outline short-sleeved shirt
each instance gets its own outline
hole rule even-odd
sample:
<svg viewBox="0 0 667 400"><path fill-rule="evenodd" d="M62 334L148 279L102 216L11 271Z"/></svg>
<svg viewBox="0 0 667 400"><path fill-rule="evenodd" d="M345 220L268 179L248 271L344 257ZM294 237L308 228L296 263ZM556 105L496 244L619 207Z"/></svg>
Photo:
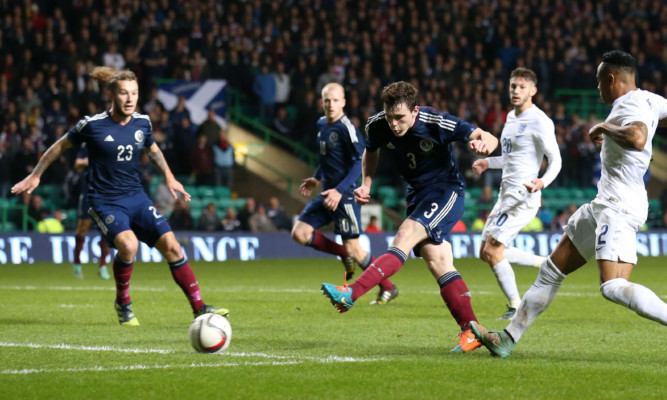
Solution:
<svg viewBox="0 0 667 400"><path fill-rule="evenodd" d="M108 111L92 116L87 116L81 120L67 133L69 141L75 145L85 142L89 157L88 176L88 193L91 201L102 198L106 200L119 199L143 190L138 167L141 152L146 148L150 147L154 142L150 120L147 115L134 113L130 121L124 125L117 123L111 117Z"/></svg>
<svg viewBox="0 0 667 400"><path fill-rule="evenodd" d="M386 120L384 110L370 117L365 127L367 138L366 148L370 153L380 148L388 150L389 156L395 163L403 179L417 191L431 185L443 185L455 188L458 194L462 195L465 188L465 180L458 167L453 150L452 143L458 141L467 141L470 135L477 127L452 115L427 107L420 107L415 123L402 138L395 136Z"/></svg>

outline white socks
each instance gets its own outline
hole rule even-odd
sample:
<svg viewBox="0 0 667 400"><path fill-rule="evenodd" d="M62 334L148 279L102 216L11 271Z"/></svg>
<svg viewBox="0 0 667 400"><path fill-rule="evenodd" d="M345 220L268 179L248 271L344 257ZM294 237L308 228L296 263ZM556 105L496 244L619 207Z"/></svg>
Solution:
<svg viewBox="0 0 667 400"><path fill-rule="evenodd" d="M518 308L521 299L518 290L515 278L515 275L510 263L507 259L504 259L492 267L492 269L500 286L506 297L509 303L509 308Z"/></svg>
<svg viewBox="0 0 667 400"><path fill-rule="evenodd" d="M562 283L566 276L553 264L550 258L546 258L541 267L536 280L528 291L524 295L514 319L506 329L510 334L517 343L525 331L535 320L551 303L555 297Z"/></svg>
<svg viewBox="0 0 667 400"><path fill-rule="evenodd" d="M544 257L532 254L525 252L513 247L506 247L503 252L503 255L510 263L519 265L539 268L544 260Z"/></svg>
<svg viewBox="0 0 667 400"><path fill-rule="evenodd" d="M667 304L660 299L653 291L641 285L630 282L622 278L616 278L605 282L599 287L603 297L615 303L626 307L635 312L639 315L667 326Z"/></svg>

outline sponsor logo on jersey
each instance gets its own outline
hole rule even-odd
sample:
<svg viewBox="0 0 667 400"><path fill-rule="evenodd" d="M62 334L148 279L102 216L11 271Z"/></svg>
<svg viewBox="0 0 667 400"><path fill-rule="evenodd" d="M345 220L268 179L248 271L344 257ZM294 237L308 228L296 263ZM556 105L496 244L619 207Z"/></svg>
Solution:
<svg viewBox="0 0 667 400"><path fill-rule="evenodd" d="M108 215L105 219L105 224L109 225L109 224L113 223L113 222L115 219L116 218L112 215Z"/></svg>
<svg viewBox="0 0 667 400"><path fill-rule="evenodd" d="M134 133L134 137L137 143L143 143L144 139L144 133L142 130L138 130Z"/></svg>
<svg viewBox="0 0 667 400"><path fill-rule="evenodd" d="M114 140L112 136L111 135L107 135L109 136L105 137L104 142L114 142Z"/></svg>
<svg viewBox="0 0 667 400"><path fill-rule="evenodd" d="M527 124L523 123L522 122L519 126L518 131L517 129L517 134L520 134L524 132L527 127Z"/></svg>
<svg viewBox="0 0 667 400"><path fill-rule="evenodd" d="M434 147L434 145L432 141L428 139L422 139L420 142L420 148L422 151L427 153L432 151Z"/></svg>
<svg viewBox="0 0 667 400"><path fill-rule="evenodd" d="M394 145L390 142L386 144L386 148L389 149L395 149Z"/></svg>

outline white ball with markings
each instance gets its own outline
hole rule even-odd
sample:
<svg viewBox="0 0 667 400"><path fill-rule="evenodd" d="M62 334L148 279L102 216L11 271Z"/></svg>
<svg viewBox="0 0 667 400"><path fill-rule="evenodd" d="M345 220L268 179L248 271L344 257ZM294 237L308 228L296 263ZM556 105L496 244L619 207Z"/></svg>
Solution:
<svg viewBox="0 0 667 400"><path fill-rule="evenodd" d="M197 352L206 353L221 353L229 347L232 337L232 328L228 320L224 317L220 315L211 313L207 313L196 318L191 325L189 329L189 334L191 345Z"/></svg>

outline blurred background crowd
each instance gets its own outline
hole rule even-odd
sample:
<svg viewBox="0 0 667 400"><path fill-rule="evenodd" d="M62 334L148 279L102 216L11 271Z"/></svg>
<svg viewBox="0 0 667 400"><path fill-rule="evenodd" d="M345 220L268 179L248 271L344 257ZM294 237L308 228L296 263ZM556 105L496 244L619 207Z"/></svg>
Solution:
<svg viewBox="0 0 667 400"><path fill-rule="evenodd" d="M108 100L89 74L98 65L132 69L138 76L141 90L140 111L150 115L156 139L176 174L195 176L197 185L232 186L231 178L221 170L215 148L227 150L226 126L194 124L182 104L168 112L156 97L159 81L167 79L190 80L224 79L241 100L246 111L282 135L313 149L315 145L315 121L321 116L320 89L328 82L337 81L346 88L346 113L362 130L368 116L382 109L380 94L384 85L399 80L411 81L420 91L420 104L446 111L499 135L509 108L507 84L510 71L519 66L531 67L538 74L538 93L534 100L554 121L564 164L554 187L594 187L599 170L599 154L585 132L605 115L592 112L585 115L567 109L559 90L575 89L596 90L595 70L604 51L624 48L638 60L638 86L667 96L666 68L667 54L667 9L661 0L602 0L598 1L526 0L431 1L391 0L348 1L338 0L188 0L72 0L68 1L0 0L0 198L11 196L7 190L30 171L44 151L84 115L97 114L108 106ZM75 179L72 151L50 166L41 183L62 185ZM473 156L465 150L457 154L471 186L497 186L499 176L491 174L475 182L469 170ZM142 163L148 186L154 171L146 158ZM380 172L392 178L391 165L383 165Z"/></svg>

